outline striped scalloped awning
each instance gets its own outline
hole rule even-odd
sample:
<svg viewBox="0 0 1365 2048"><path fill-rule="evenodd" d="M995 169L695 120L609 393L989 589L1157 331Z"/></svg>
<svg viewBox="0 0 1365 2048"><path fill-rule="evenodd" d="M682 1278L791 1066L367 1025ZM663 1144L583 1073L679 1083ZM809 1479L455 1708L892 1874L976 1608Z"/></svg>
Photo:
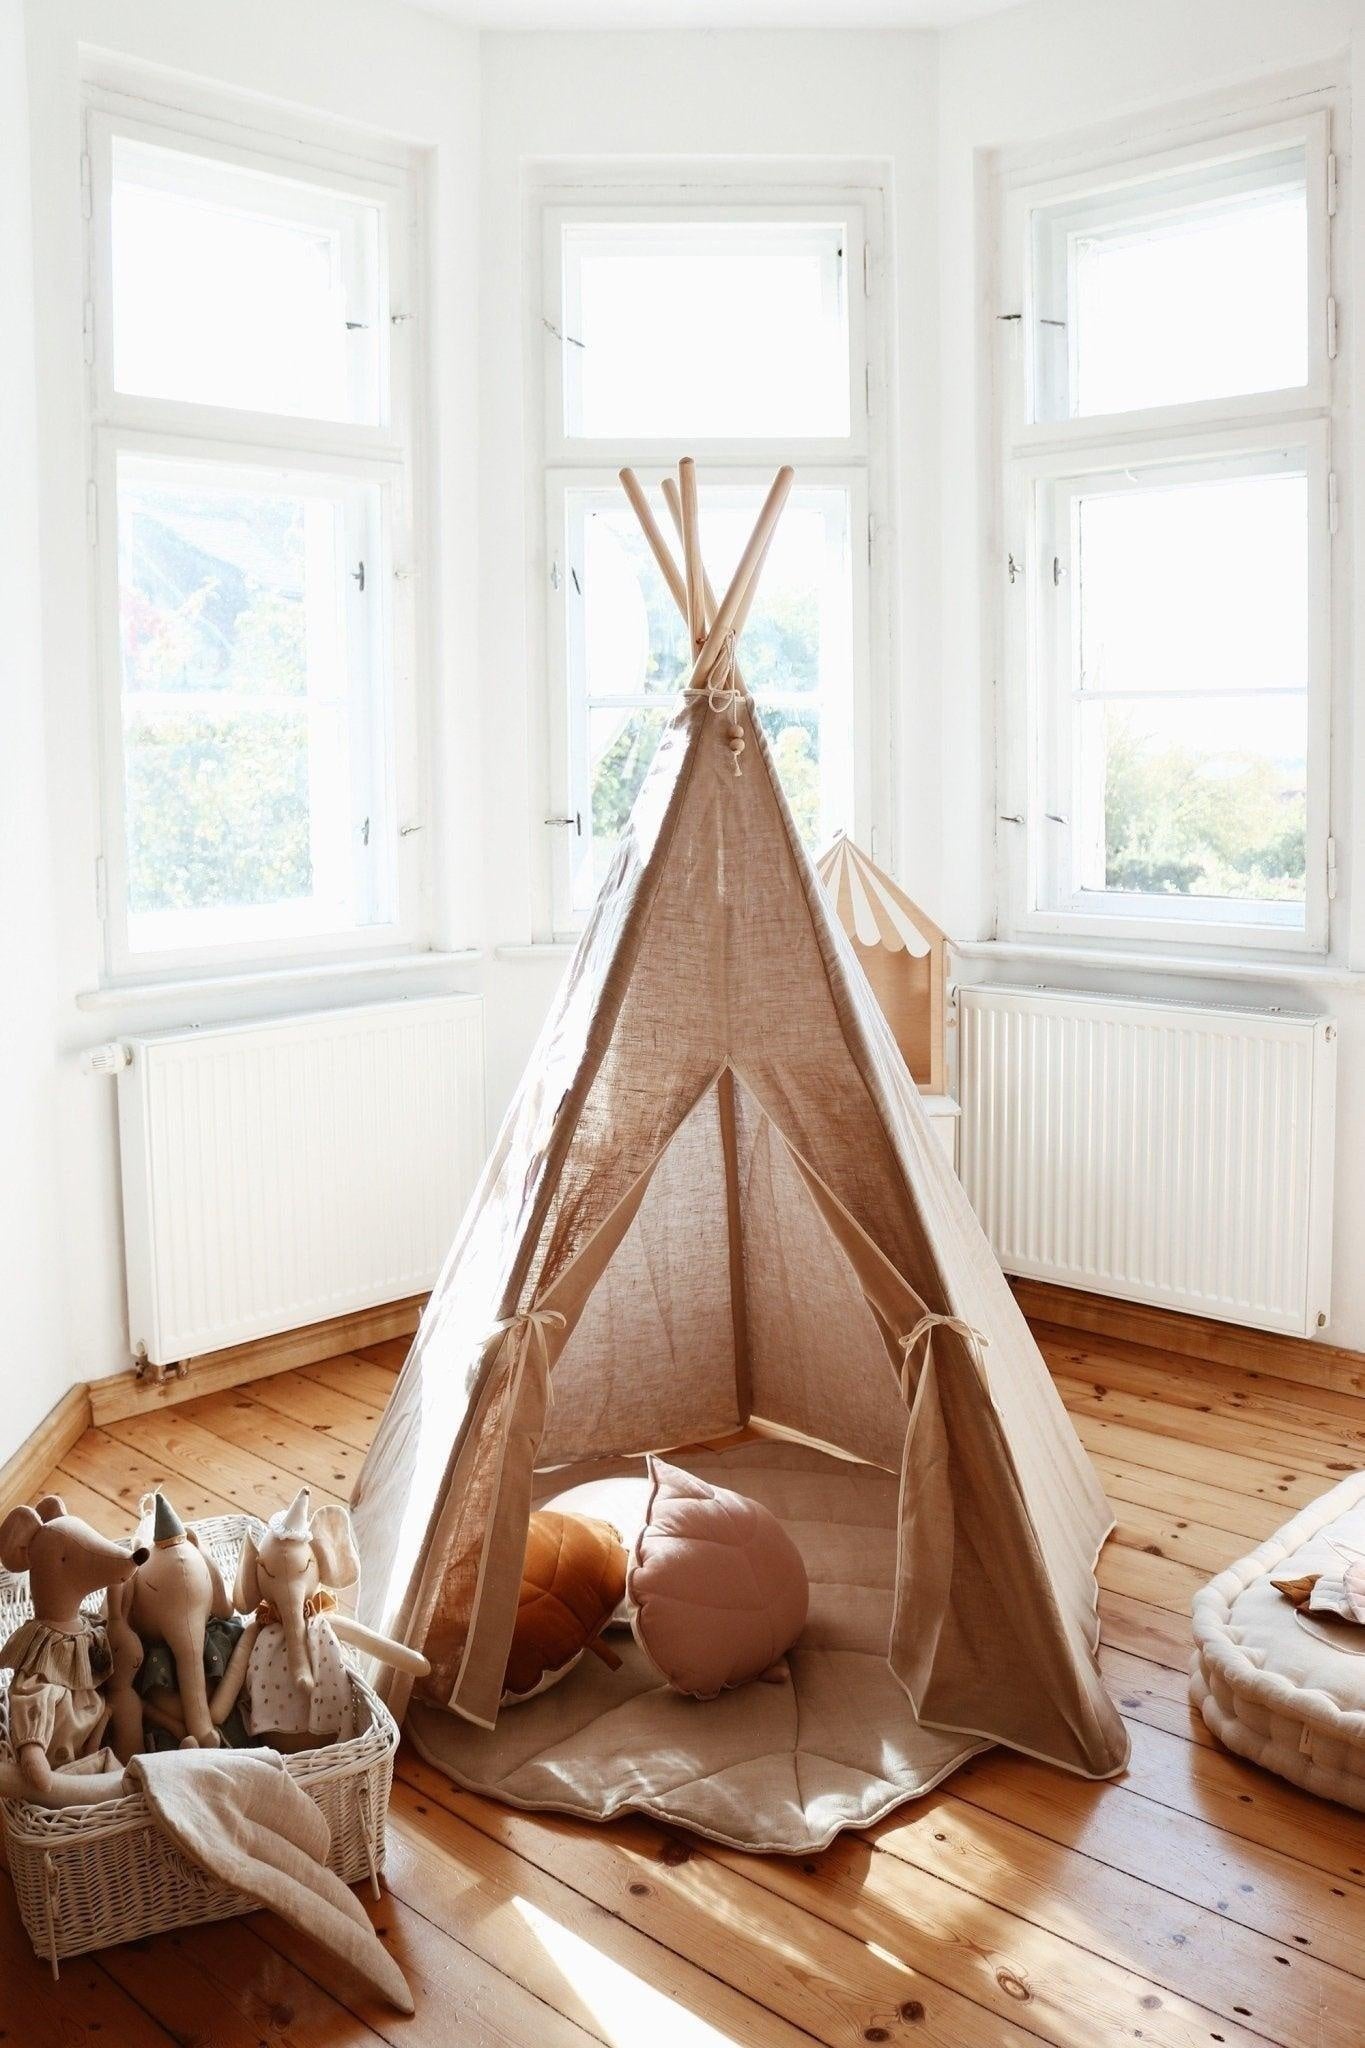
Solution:
<svg viewBox="0 0 1365 2048"><path fill-rule="evenodd" d="M818 871L845 931L864 946L880 946L892 953L904 950L916 958L929 953L933 940L943 934L875 863L843 833L818 861Z"/></svg>

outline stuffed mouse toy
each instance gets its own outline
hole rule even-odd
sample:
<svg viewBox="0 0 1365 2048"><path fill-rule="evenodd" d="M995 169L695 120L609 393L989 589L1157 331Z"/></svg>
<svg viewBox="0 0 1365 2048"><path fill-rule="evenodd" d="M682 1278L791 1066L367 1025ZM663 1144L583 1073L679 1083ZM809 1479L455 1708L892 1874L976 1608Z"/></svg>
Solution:
<svg viewBox="0 0 1365 2048"><path fill-rule="evenodd" d="M10 1572L28 1571L34 1616L11 1635L0 1652L0 1664L14 1672L9 1693L9 1735L18 1763L19 1787L1 1786L9 1795L62 1804L60 1774L100 1754L110 1709L101 1688L115 1667L105 1622L82 1611L82 1600L97 1589L124 1586L147 1556L146 1549L128 1549L104 1537L83 1520L68 1513L60 1496L46 1495L34 1506L16 1507L0 1525L0 1560Z"/></svg>

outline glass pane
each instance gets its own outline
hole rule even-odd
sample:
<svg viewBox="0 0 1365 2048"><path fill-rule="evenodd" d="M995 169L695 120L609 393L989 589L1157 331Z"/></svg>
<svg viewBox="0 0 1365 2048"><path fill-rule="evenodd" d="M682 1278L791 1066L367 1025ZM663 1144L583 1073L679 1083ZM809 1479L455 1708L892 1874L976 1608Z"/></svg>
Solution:
<svg viewBox="0 0 1365 2048"><path fill-rule="evenodd" d="M307 727L300 711L242 715L211 701L188 713L173 697L165 707L146 701L126 712L125 730L129 916L141 926L150 914L297 901L312 894Z"/></svg>
<svg viewBox="0 0 1365 2048"><path fill-rule="evenodd" d="M121 458L118 477L119 580L130 946L139 952L344 928L380 918L375 873L383 840L363 708L355 703L347 614L356 515L331 484L194 463Z"/></svg>
<svg viewBox="0 0 1365 2048"><path fill-rule="evenodd" d="M599 890L671 712L663 707L655 709L598 708L589 714L590 814L586 832L577 837L575 848L574 909L587 912Z"/></svg>
<svg viewBox="0 0 1365 2048"><path fill-rule="evenodd" d="M632 512L615 489L574 489L567 494L568 610L571 676L592 700L675 691L686 674L686 631ZM796 487L782 516L744 632L740 652L746 681L753 690L823 690L847 700L851 697L852 597L849 496L844 488ZM752 530L764 493L756 487L703 486L699 497L704 554L714 592L723 593ZM671 539L673 531L661 494L649 492L655 515Z"/></svg>
<svg viewBox="0 0 1365 2048"><path fill-rule="evenodd" d="M1306 699L1301 695L1254 695L1086 704L1082 714L1081 759L1083 811L1089 814L1091 844L1081 887L1147 895L1248 900L1303 905L1306 843Z"/></svg>
<svg viewBox="0 0 1365 2048"><path fill-rule="evenodd" d="M286 415L375 423L383 417L383 335L388 316L379 285L380 210L377 205L233 165L117 137L112 142L112 248L114 384L123 393Z"/></svg>
<svg viewBox="0 0 1365 2048"><path fill-rule="evenodd" d="M843 228L839 223L691 222L567 224L563 229L565 433L601 438L843 436L849 433L849 358Z"/></svg>
<svg viewBox="0 0 1365 2048"><path fill-rule="evenodd" d="M1078 565L1082 687L1087 691L1130 692L1304 690L1308 655L1307 480L1303 473L1277 473L1116 489L1083 496L1076 503L1075 559Z"/></svg>
<svg viewBox="0 0 1365 2048"><path fill-rule="evenodd" d="M573 908L589 909L686 671L686 631L629 509L614 490L572 489L566 495L567 574L565 593L573 795L569 808L585 827L573 837ZM742 673L755 698L803 838L812 849L853 823L853 595L849 493L841 487L796 487L780 522L738 650ZM700 508L704 553L714 591L723 591L743 550L764 495L757 486L702 486ZM658 520L672 532L661 494L650 492ZM656 712L647 701L656 694L667 700Z"/></svg>
<svg viewBox="0 0 1365 2048"><path fill-rule="evenodd" d="M821 691L851 706L852 602L848 493L841 489L796 487L787 503L767 558L739 650L746 685L760 697L767 691ZM703 552L713 588L718 595L727 585L751 533L764 493L730 487L702 488L700 499Z"/></svg>
<svg viewBox="0 0 1365 2048"><path fill-rule="evenodd" d="M1251 159L1181 171L1121 190L1041 209L1033 217L1036 376L1034 417L1047 420L1118 412L1303 386L1308 377L1308 222L1306 150L1297 146Z"/></svg>
<svg viewBox="0 0 1365 2048"><path fill-rule="evenodd" d="M826 808L821 773L821 721L818 707L767 706L760 698L758 708L759 720L771 747L781 783L805 846L814 854L832 837L837 827L825 825Z"/></svg>
<svg viewBox="0 0 1365 2048"><path fill-rule="evenodd" d="M674 599L665 584L634 515L618 490L573 492L569 506L570 569L575 600L581 590L581 602L570 605L570 621L582 637L576 661L593 699L675 691L687 672L687 633ZM661 498L656 504L656 517L667 518Z"/></svg>

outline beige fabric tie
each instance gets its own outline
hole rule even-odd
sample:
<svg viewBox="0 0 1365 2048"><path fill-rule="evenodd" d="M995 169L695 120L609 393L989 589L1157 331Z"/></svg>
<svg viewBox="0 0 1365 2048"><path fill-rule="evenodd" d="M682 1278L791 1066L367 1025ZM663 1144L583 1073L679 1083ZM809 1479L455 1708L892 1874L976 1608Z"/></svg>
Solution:
<svg viewBox="0 0 1365 2048"><path fill-rule="evenodd" d="M514 1353L511 1364L511 1374L514 1382L519 1380L533 1351L538 1353L547 1392L547 1405L550 1398L550 1365L548 1333L553 1327L562 1330L567 1327L565 1316L559 1311L533 1309L499 1321L490 1330L488 1343L493 1346L509 1333L513 1333Z"/></svg>
<svg viewBox="0 0 1365 2048"><path fill-rule="evenodd" d="M720 716L728 716L731 722L725 741L731 752L734 772L737 777L742 774L739 757L744 751L745 743L737 709L745 700L745 692L736 679L735 638L734 633L728 633L706 686L706 696L710 710Z"/></svg>
<svg viewBox="0 0 1365 2048"><path fill-rule="evenodd" d="M909 1378L913 1349L923 1336L925 1343L925 1366L931 1361L934 1330L941 1327L950 1329L964 1341L979 1370L984 1371L983 1353L990 1341L985 1335L963 1319L952 1315L925 1311L909 1333L900 1340L902 1354L901 1385L903 1398L910 1401Z"/></svg>

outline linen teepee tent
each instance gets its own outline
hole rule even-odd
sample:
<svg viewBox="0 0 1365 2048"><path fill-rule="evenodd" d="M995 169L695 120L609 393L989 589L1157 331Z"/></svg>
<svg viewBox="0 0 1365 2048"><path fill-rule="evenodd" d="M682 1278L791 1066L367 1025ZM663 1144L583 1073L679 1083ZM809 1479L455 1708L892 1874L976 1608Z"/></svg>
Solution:
<svg viewBox="0 0 1365 2048"><path fill-rule="evenodd" d="M1126 1734L1097 1676L1095 1559L1113 1519L1024 1321L923 1113L913 1083L802 846L738 670L734 648L792 473L779 474L724 600L715 607L700 564L691 464L674 503L687 563L681 576L636 483L622 477L691 632L696 659L580 944L442 1274L358 1482L352 1507L363 1559L361 1618L425 1651L433 1668L418 1694L486 1730L496 1724L537 1471L710 1440L753 1421L899 1477L884 1659L922 1727L953 1730L1008 1744L1088 1775L1112 1775L1127 1759ZM391 1705L407 1708L406 1680L389 1678ZM503 1716L520 1730L539 1701Z"/></svg>

